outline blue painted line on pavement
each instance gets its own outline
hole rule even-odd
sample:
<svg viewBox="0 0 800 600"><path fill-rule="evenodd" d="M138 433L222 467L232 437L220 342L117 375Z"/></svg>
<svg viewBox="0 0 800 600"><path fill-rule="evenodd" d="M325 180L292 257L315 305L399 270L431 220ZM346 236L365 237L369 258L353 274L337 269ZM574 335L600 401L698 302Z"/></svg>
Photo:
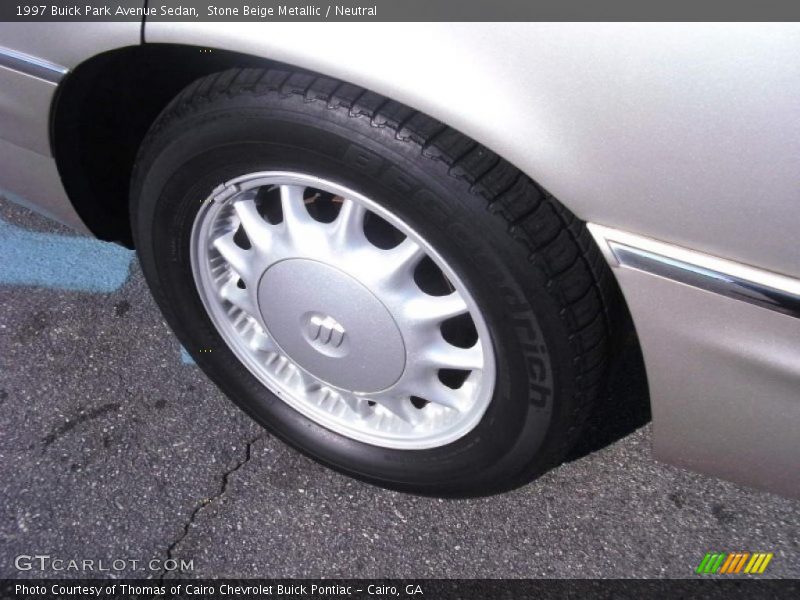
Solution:
<svg viewBox="0 0 800 600"><path fill-rule="evenodd" d="M103 242L89 238L29 231L0 220L0 284L37 286L52 289L72 290L99 293L112 292L120 288L127 279L134 252L111 243Z"/></svg>
<svg viewBox="0 0 800 600"><path fill-rule="evenodd" d="M0 220L0 284L43 287L48 289L78 291L93 293L109 293L120 289L128 278L135 253L118 245L90 238L30 231ZM195 366L194 360L182 346L180 352L181 363Z"/></svg>
<svg viewBox="0 0 800 600"><path fill-rule="evenodd" d="M181 345L181 360L183 364L194 365L196 364L194 360L185 348Z"/></svg>

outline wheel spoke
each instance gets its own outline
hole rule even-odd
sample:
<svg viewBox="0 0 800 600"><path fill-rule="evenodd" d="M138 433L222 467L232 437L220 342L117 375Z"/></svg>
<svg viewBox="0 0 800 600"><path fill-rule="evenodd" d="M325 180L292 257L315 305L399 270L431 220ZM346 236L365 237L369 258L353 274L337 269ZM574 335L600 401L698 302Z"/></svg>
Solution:
<svg viewBox="0 0 800 600"><path fill-rule="evenodd" d="M467 304L457 291L454 291L449 294L444 296L432 296L425 294L419 294L406 302L406 313L410 318L427 322L440 322L445 320L468 312Z"/></svg>
<svg viewBox="0 0 800 600"><path fill-rule="evenodd" d="M296 385L305 393L309 393L313 389L319 387L319 382L313 377L305 372L299 367L295 365L291 365L294 371L294 377L296 380Z"/></svg>
<svg viewBox="0 0 800 600"><path fill-rule="evenodd" d="M406 395L399 393L385 393L369 397L371 399L381 405L381 406L407 423L413 426L419 424L422 420L422 415L419 409L416 409L410 401L410 395Z"/></svg>
<svg viewBox="0 0 800 600"><path fill-rule="evenodd" d="M277 377L285 382L294 372L293 366L287 357L279 354L273 366L273 372Z"/></svg>
<svg viewBox="0 0 800 600"><path fill-rule="evenodd" d="M478 370L483 368L483 354L481 346L479 342L469 348L461 348L450 344L442 339L439 343L427 347L419 360L421 363L443 369L445 368L463 370Z"/></svg>
<svg viewBox="0 0 800 600"><path fill-rule="evenodd" d="M334 228L333 237L336 243L340 248L350 246L359 245L365 241L366 237L364 233L364 222L367 211L364 206L349 199L344 199L338 216L334 224Z"/></svg>
<svg viewBox="0 0 800 600"><path fill-rule="evenodd" d="M255 316L257 311L248 291L248 290L239 288L237 284L239 277L233 276L221 287L219 292L221 297L230 302L251 316Z"/></svg>
<svg viewBox="0 0 800 600"><path fill-rule="evenodd" d="M374 412L373 407L369 405L368 400L349 394L343 394L343 398L349 409L359 417L362 419L366 418Z"/></svg>
<svg viewBox="0 0 800 600"><path fill-rule="evenodd" d="M253 334L249 342L249 347L255 351L270 353L278 352L278 347L271 338L262 331L258 330L253 332Z"/></svg>
<svg viewBox="0 0 800 600"><path fill-rule="evenodd" d="M409 387L411 394L430 402L460 411L464 408L464 403L458 391L448 387L440 382L437 375L433 374L427 376L423 379L419 379L411 383Z"/></svg>
<svg viewBox="0 0 800 600"><path fill-rule="evenodd" d="M236 201L233 205L235 212L239 219L242 227L253 245L261 248L268 247L271 236L271 231L270 226L263 218L259 212L255 202L255 192L248 197Z"/></svg>
<svg viewBox="0 0 800 600"><path fill-rule="evenodd" d="M304 198L305 187L294 185L280 185L280 192L281 204L284 222L287 228L290 232L296 228L306 226L315 223L314 219L310 215L305 205Z"/></svg>
<svg viewBox="0 0 800 600"><path fill-rule="evenodd" d="M389 279L396 283L400 281L409 281L413 276L413 271L425 255L425 251L413 240L409 236L406 239L394 248L384 251L383 255L382 266Z"/></svg>
<svg viewBox="0 0 800 600"><path fill-rule="evenodd" d="M250 276L248 251L238 246L234 240L235 230L215 239L212 244L236 273L245 280Z"/></svg>

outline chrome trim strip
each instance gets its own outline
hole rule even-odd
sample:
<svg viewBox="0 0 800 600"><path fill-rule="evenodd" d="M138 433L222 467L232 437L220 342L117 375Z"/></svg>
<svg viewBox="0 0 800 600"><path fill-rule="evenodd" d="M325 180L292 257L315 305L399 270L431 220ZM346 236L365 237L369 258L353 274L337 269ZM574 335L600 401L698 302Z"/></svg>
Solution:
<svg viewBox="0 0 800 600"><path fill-rule="evenodd" d="M788 293L781 290L764 286L760 284L656 254L640 249L634 248L611 241L609 244L620 265L671 279L687 285L709 291L795 317L800 319L800 297Z"/></svg>
<svg viewBox="0 0 800 600"><path fill-rule="evenodd" d="M53 83L57 84L69 70L65 67L54 64L42 59L22 53L6 48L0 47L0 67L5 67Z"/></svg>
<svg viewBox="0 0 800 600"><path fill-rule="evenodd" d="M590 223L589 228L612 267L629 268L670 279L677 282L758 306L800 319L800 280L783 275L662 242L634 234Z"/></svg>

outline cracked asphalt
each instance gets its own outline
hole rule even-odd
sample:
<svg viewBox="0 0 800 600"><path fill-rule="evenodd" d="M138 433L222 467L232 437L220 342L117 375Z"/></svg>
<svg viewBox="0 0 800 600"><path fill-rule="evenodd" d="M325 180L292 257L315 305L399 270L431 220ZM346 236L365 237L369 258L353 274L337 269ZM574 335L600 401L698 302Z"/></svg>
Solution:
<svg viewBox="0 0 800 600"><path fill-rule="evenodd" d="M193 561L192 577L690 577L707 551L760 551L776 553L766 575L800 578L800 502L659 464L650 456L650 435L643 382L629 376L636 352L626 351L616 368L604 401L573 459L520 489L499 496L468 500L441 500L391 492L360 483L319 466L265 433L229 402L194 365L182 363L180 348L152 300L134 258L122 285L112 291L83 291L16 280L0 284L0 577L76 576L66 572L17 571L13 560L21 554L70 559L161 561L168 557ZM66 236L73 234L8 202L0 202L0 219L19 230ZM115 576L160 577L163 572L123 569Z"/></svg>

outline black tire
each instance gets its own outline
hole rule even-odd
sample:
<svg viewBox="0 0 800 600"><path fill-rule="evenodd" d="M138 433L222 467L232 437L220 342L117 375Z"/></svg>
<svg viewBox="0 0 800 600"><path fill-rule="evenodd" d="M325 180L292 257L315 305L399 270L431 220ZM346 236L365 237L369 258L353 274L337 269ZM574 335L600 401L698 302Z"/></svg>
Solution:
<svg viewBox="0 0 800 600"><path fill-rule="evenodd" d="M608 268L583 225L543 189L503 159L462 134L421 113L356 86L315 75L281 70L234 69L196 80L171 102L153 125L140 150L134 170L131 209L134 237L144 274L169 324L200 366L221 389L270 432L318 461L358 478L396 489L436 495L477 495L507 489L529 480L561 461L578 434L604 378L609 333L604 286L608 284ZM425 450L394 450L368 445L329 431L293 410L258 382L226 346L204 310L192 279L188 239L200 202L221 182L250 171L303 170L347 186L381 203L419 231L459 273L483 311L491 333L497 361L497 378L492 402L478 426L462 438L443 447Z"/></svg>

